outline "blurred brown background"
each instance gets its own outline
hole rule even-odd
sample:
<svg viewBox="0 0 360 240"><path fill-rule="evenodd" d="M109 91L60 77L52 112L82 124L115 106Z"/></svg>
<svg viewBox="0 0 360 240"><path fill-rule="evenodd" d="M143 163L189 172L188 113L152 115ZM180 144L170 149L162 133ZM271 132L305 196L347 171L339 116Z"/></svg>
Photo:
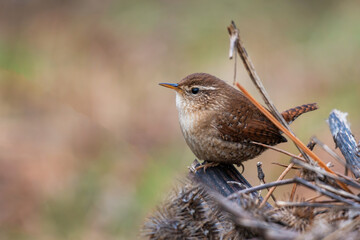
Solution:
<svg viewBox="0 0 360 240"><path fill-rule="evenodd" d="M158 82L176 82L192 72L208 72L232 83L233 61L228 60L228 36L226 28L233 19L241 31L242 38L259 74L278 108L282 110L305 103L318 102L320 110L307 114L293 124L294 131L305 143L313 134L333 148L332 139L325 121L333 108L348 112L353 132L357 138L360 134L360 67L360 4L353 1L228 1L98 1L17 1L3 0L0 4L0 239L132 239L140 237L138 231L144 219L185 174L194 157L182 138L178 124L174 93L158 86ZM263 161L267 181L274 180L282 169L269 163L276 162L288 163L288 157L268 151L257 159L246 163L245 176L255 185L259 183L254 172L257 161ZM256 95L255 91L239 61L237 79ZM279 147L297 154L293 145L289 142ZM328 161L334 161L318 149L318 154ZM280 198L286 195L286 190L276 192Z"/></svg>

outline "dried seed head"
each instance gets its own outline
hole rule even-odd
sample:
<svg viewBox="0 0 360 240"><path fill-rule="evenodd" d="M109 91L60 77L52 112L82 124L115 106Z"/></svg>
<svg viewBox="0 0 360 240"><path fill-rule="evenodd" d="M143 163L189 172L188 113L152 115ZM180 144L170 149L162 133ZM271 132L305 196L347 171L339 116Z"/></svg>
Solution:
<svg viewBox="0 0 360 240"><path fill-rule="evenodd" d="M218 239L229 232L232 228L231 222L220 213L212 200L204 190L198 185L193 186L192 183L186 183L177 191L172 191L167 200L158 208L154 214L147 219L143 227L143 234L150 239L185 239L189 238L198 239Z"/></svg>
<svg viewBox="0 0 360 240"><path fill-rule="evenodd" d="M303 232L308 229L311 225L314 218L314 212L313 208L307 207L279 207L281 208L274 209L269 211L268 214L269 220L273 222L277 222L283 225L287 228L294 230Z"/></svg>

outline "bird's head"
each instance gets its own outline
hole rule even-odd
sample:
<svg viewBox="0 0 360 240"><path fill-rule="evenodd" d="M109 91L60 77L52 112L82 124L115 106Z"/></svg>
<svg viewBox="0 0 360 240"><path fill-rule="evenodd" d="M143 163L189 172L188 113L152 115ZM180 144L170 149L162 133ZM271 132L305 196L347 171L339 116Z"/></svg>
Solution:
<svg viewBox="0 0 360 240"><path fill-rule="evenodd" d="M176 104L179 112L191 112L207 110L218 110L227 103L227 90L232 87L223 81L209 74L203 73L195 73L186 77L176 84L168 83L160 83L160 85L169 88L176 90Z"/></svg>

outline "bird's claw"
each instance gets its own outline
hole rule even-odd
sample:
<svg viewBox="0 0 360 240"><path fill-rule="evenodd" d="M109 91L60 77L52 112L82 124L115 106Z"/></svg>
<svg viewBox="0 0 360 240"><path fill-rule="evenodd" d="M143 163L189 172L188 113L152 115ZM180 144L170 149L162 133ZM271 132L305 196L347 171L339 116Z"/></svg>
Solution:
<svg viewBox="0 0 360 240"><path fill-rule="evenodd" d="M201 169L204 169L204 172L206 172L206 169L211 167L215 167L219 165L219 163L213 162L207 162L195 168L196 172L197 171Z"/></svg>

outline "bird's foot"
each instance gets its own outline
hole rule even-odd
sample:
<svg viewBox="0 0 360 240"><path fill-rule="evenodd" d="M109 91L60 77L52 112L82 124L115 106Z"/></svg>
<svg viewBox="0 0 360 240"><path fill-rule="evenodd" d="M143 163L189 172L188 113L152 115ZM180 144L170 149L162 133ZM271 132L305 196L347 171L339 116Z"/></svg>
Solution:
<svg viewBox="0 0 360 240"><path fill-rule="evenodd" d="M219 165L220 165L220 163L212 162L206 162L205 160L204 164L197 167L194 169L197 171L201 169L204 169L204 172L206 172L206 169L211 167L215 167Z"/></svg>

